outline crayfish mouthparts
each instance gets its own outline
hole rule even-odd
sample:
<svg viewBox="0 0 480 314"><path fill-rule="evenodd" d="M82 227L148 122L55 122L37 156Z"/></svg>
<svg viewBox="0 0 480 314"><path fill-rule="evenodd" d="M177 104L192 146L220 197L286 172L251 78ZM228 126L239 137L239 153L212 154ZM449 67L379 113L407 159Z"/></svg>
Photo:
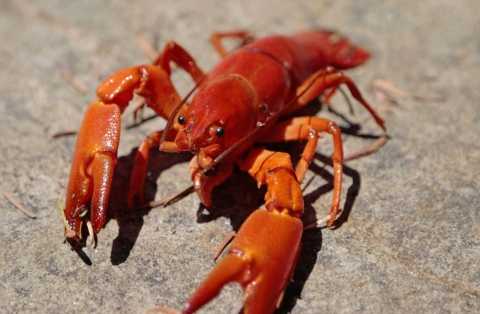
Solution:
<svg viewBox="0 0 480 314"><path fill-rule="evenodd" d="M214 159L204 154L202 154L203 150L200 150L200 153L197 158L198 160L198 164L203 168L205 172L207 172L214 169L215 167Z"/></svg>
<svg viewBox="0 0 480 314"><path fill-rule="evenodd" d="M165 142L160 143L159 148L160 151L165 152L179 152L181 151L178 146L176 142L167 141L163 141Z"/></svg>

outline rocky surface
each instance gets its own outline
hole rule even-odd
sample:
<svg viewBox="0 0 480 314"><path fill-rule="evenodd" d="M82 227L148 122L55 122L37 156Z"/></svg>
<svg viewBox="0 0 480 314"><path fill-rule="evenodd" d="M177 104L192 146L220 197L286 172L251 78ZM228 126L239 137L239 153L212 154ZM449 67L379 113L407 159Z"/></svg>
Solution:
<svg viewBox="0 0 480 314"><path fill-rule="evenodd" d="M101 80L118 69L149 61L141 51L135 37L142 35L158 50L171 38L189 50L203 69L209 69L220 60L208 42L211 32L246 28L259 36L318 27L338 30L373 53L370 62L349 72L367 98L386 120L390 140L375 154L346 163L342 206L346 212L337 230L312 229L305 232L302 251L292 284L288 288L279 313L364 312L480 313L480 198L479 194L480 170L480 36L480 1L326 1L197 1L29 1L0 0L0 189L8 192L38 216L34 219L27 218L5 199L0 197L1 218L0 225L0 313L141 313L154 306L167 306L178 309L213 267L212 254L232 228L237 229L250 211L261 205L264 191L258 191L250 178L238 171L214 193L214 207L209 211L203 210L196 195L190 195L168 207L133 213L125 209L125 195L136 148L146 135L165 126L161 119L152 119L135 128L128 128L132 119L125 119L108 223L98 236L98 246L85 248L80 255L70 250L62 238L62 223L55 200L64 198L75 136L52 139L55 133L78 129L87 104L95 98L95 90ZM327 135L320 143L318 152L304 185L307 223L326 214L330 205L332 168L327 164L331 146ZM158 199L189 186L188 155L155 154L150 167L147 198ZM354 100L355 116L350 115L344 99L337 94L330 107L361 126L360 135L378 135L382 133ZM202 313L235 313L241 308L241 290L234 285L226 287L221 296L205 307ZM378 78L391 81L409 95L395 106L378 100L368 89L372 81ZM374 143L373 137L344 135L346 154ZM192 86L187 77L176 71L174 80L183 94ZM317 104L318 115L329 117L348 128L347 121ZM80 93L60 74L64 67L87 92Z"/></svg>

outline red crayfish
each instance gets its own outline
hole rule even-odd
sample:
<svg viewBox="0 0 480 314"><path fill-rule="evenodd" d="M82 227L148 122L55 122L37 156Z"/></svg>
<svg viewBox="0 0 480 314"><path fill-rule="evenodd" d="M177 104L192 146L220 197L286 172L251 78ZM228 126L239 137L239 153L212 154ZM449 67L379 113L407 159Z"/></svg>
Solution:
<svg viewBox="0 0 480 314"><path fill-rule="evenodd" d="M273 36L252 40L244 31L213 35L212 42L224 59L206 75L186 51L174 42L169 42L151 65L141 65L120 70L105 80L97 89L98 99L88 107L77 139L66 196L65 212L67 241L76 249L81 243L82 222L88 222L96 235L104 225L114 167L117 161L121 115L135 94L144 97L146 105L168 121L166 128L147 137L139 146L131 179L128 203L131 207L134 199L143 200L143 189L150 148L157 147L164 152L191 151L194 155L189 165L194 188L205 207L211 206L213 188L224 182L230 175L235 164L252 176L259 186L266 185L265 208L254 211L241 226L226 255L215 267L186 303L181 313L192 313L215 297L228 282L238 282L244 289L244 313L272 313L281 299L285 288L289 281L300 250L300 242L304 226L301 221L304 205L300 185L315 154L319 132L326 132L333 137L334 194L327 225L331 227L339 211L343 169L342 139L340 129L334 122L314 116L288 118L288 116L326 91L329 98L340 84L345 84L355 99L367 109L380 127L385 130L384 123L362 97L352 80L339 70L358 66L368 59L369 53L334 32L312 30L288 36ZM170 79L172 62L187 72L196 83L195 92L189 104L179 96ZM258 144L288 141L305 141L306 145L296 169L287 153L270 151ZM233 37L244 41L244 45L228 55L222 44L222 37Z"/></svg>

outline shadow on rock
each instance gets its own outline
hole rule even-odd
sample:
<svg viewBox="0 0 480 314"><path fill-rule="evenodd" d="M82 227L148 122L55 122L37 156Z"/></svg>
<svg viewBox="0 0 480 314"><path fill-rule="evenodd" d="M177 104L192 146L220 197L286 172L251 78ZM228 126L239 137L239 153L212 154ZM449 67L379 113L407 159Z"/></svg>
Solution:
<svg viewBox="0 0 480 314"><path fill-rule="evenodd" d="M301 299L301 295L304 286L315 266L322 243L322 239L321 228L318 227L305 230L302 237L302 248L293 275L292 282L286 287L282 303L275 313L290 313L296 304L296 299ZM312 162L309 169L327 181L327 183L319 187L310 193L304 196L305 208L305 212L302 218L304 225L308 224L316 220L316 212L312 205L316 200L333 189L333 175L328 170L323 168ZM348 167L344 166L344 174L351 177L353 181L348 190L342 214L335 222L334 229L341 227L342 224L347 221L349 215L359 191L360 183L360 176L356 171ZM333 165L331 158L325 156L317 153L315 159L331 167Z"/></svg>
<svg viewBox="0 0 480 314"><path fill-rule="evenodd" d="M113 265L118 265L126 261L135 243L142 228L144 221L143 217L149 213L152 208L142 209L129 209L127 205L127 197L129 190L131 171L132 173L136 154L136 150L133 150L129 155L119 158L118 162L116 166L112 182L107 215L106 225L112 218L116 220L119 226L119 233L117 237L113 242L111 254L111 261ZM150 151L149 163L147 168L148 174L144 189L144 201L147 202L153 201L157 190L157 185L156 181L161 173L175 164L185 162L191 159L191 153L181 153L177 154L165 153L159 151L153 147Z"/></svg>

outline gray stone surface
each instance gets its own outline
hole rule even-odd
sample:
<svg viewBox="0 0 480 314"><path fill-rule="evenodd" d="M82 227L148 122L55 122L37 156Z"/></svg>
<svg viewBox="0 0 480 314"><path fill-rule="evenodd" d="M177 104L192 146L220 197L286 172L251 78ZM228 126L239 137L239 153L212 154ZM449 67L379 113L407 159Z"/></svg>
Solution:
<svg viewBox="0 0 480 314"><path fill-rule="evenodd" d="M0 187L36 213L37 219L29 219L0 197L0 313L142 313L147 309L159 305L178 308L213 267L212 254L224 237L261 203L262 196L248 176L237 172L224 186L216 190L211 214L201 209L197 196L192 194L171 206L133 214L125 209L124 198L135 149L147 133L162 128L165 123L155 118L134 129L123 129L119 163L115 178L110 218L98 237L98 247L85 247L83 260L63 243L61 220L55 200L64 197L75 137L52 139L54 133L78 128L87 104L95 98L95 89L104 77L123 67L149 62L136 44L136 35L142 34L159 49L170 38L184 46L206 70L220 60L207 41L213 31L246 28L260 35L292 32L317 26L338 30L373 53L367 65L349 72L373 106L392 108L392 113L383 113L391 140L376 154L346 163L343 205L349 213L348 220L335 230L317 229L305 231L303 250L292 286L288 289L282 312L307 313L332 312L390 313L394 312L453 313L480 312L480 232L479 228L480 92L480 2L436 0L416 1L253 1L50 1L4 0L0 2ZM186 157L158 153L151 167L147 197L159 199L190 185ZM331 197L331 169L319 155L308 175L305 191L307 221L327 214ZM410 95L397 106L380 102L367 89L374 78L391 80ZM235 313L241 308L240 288L228 285L220 297L204 308L203 313ZM342 96L334 97L331 106L362 126L361 134L380 134L368 115L354 102L356 116L350 116ZM87 90L86 96L74 90L59 73L58 66L66 67ZM373 143L372 139L345 135L346 154ZM181 74L174 76L182 93L192 84ZM320 141L318 152L327 156L331 150L328 138ZM346 122L324 108L317 114L331 117L346 127ZM413 95L438 96L444 100L419 100Z"/></svg>

